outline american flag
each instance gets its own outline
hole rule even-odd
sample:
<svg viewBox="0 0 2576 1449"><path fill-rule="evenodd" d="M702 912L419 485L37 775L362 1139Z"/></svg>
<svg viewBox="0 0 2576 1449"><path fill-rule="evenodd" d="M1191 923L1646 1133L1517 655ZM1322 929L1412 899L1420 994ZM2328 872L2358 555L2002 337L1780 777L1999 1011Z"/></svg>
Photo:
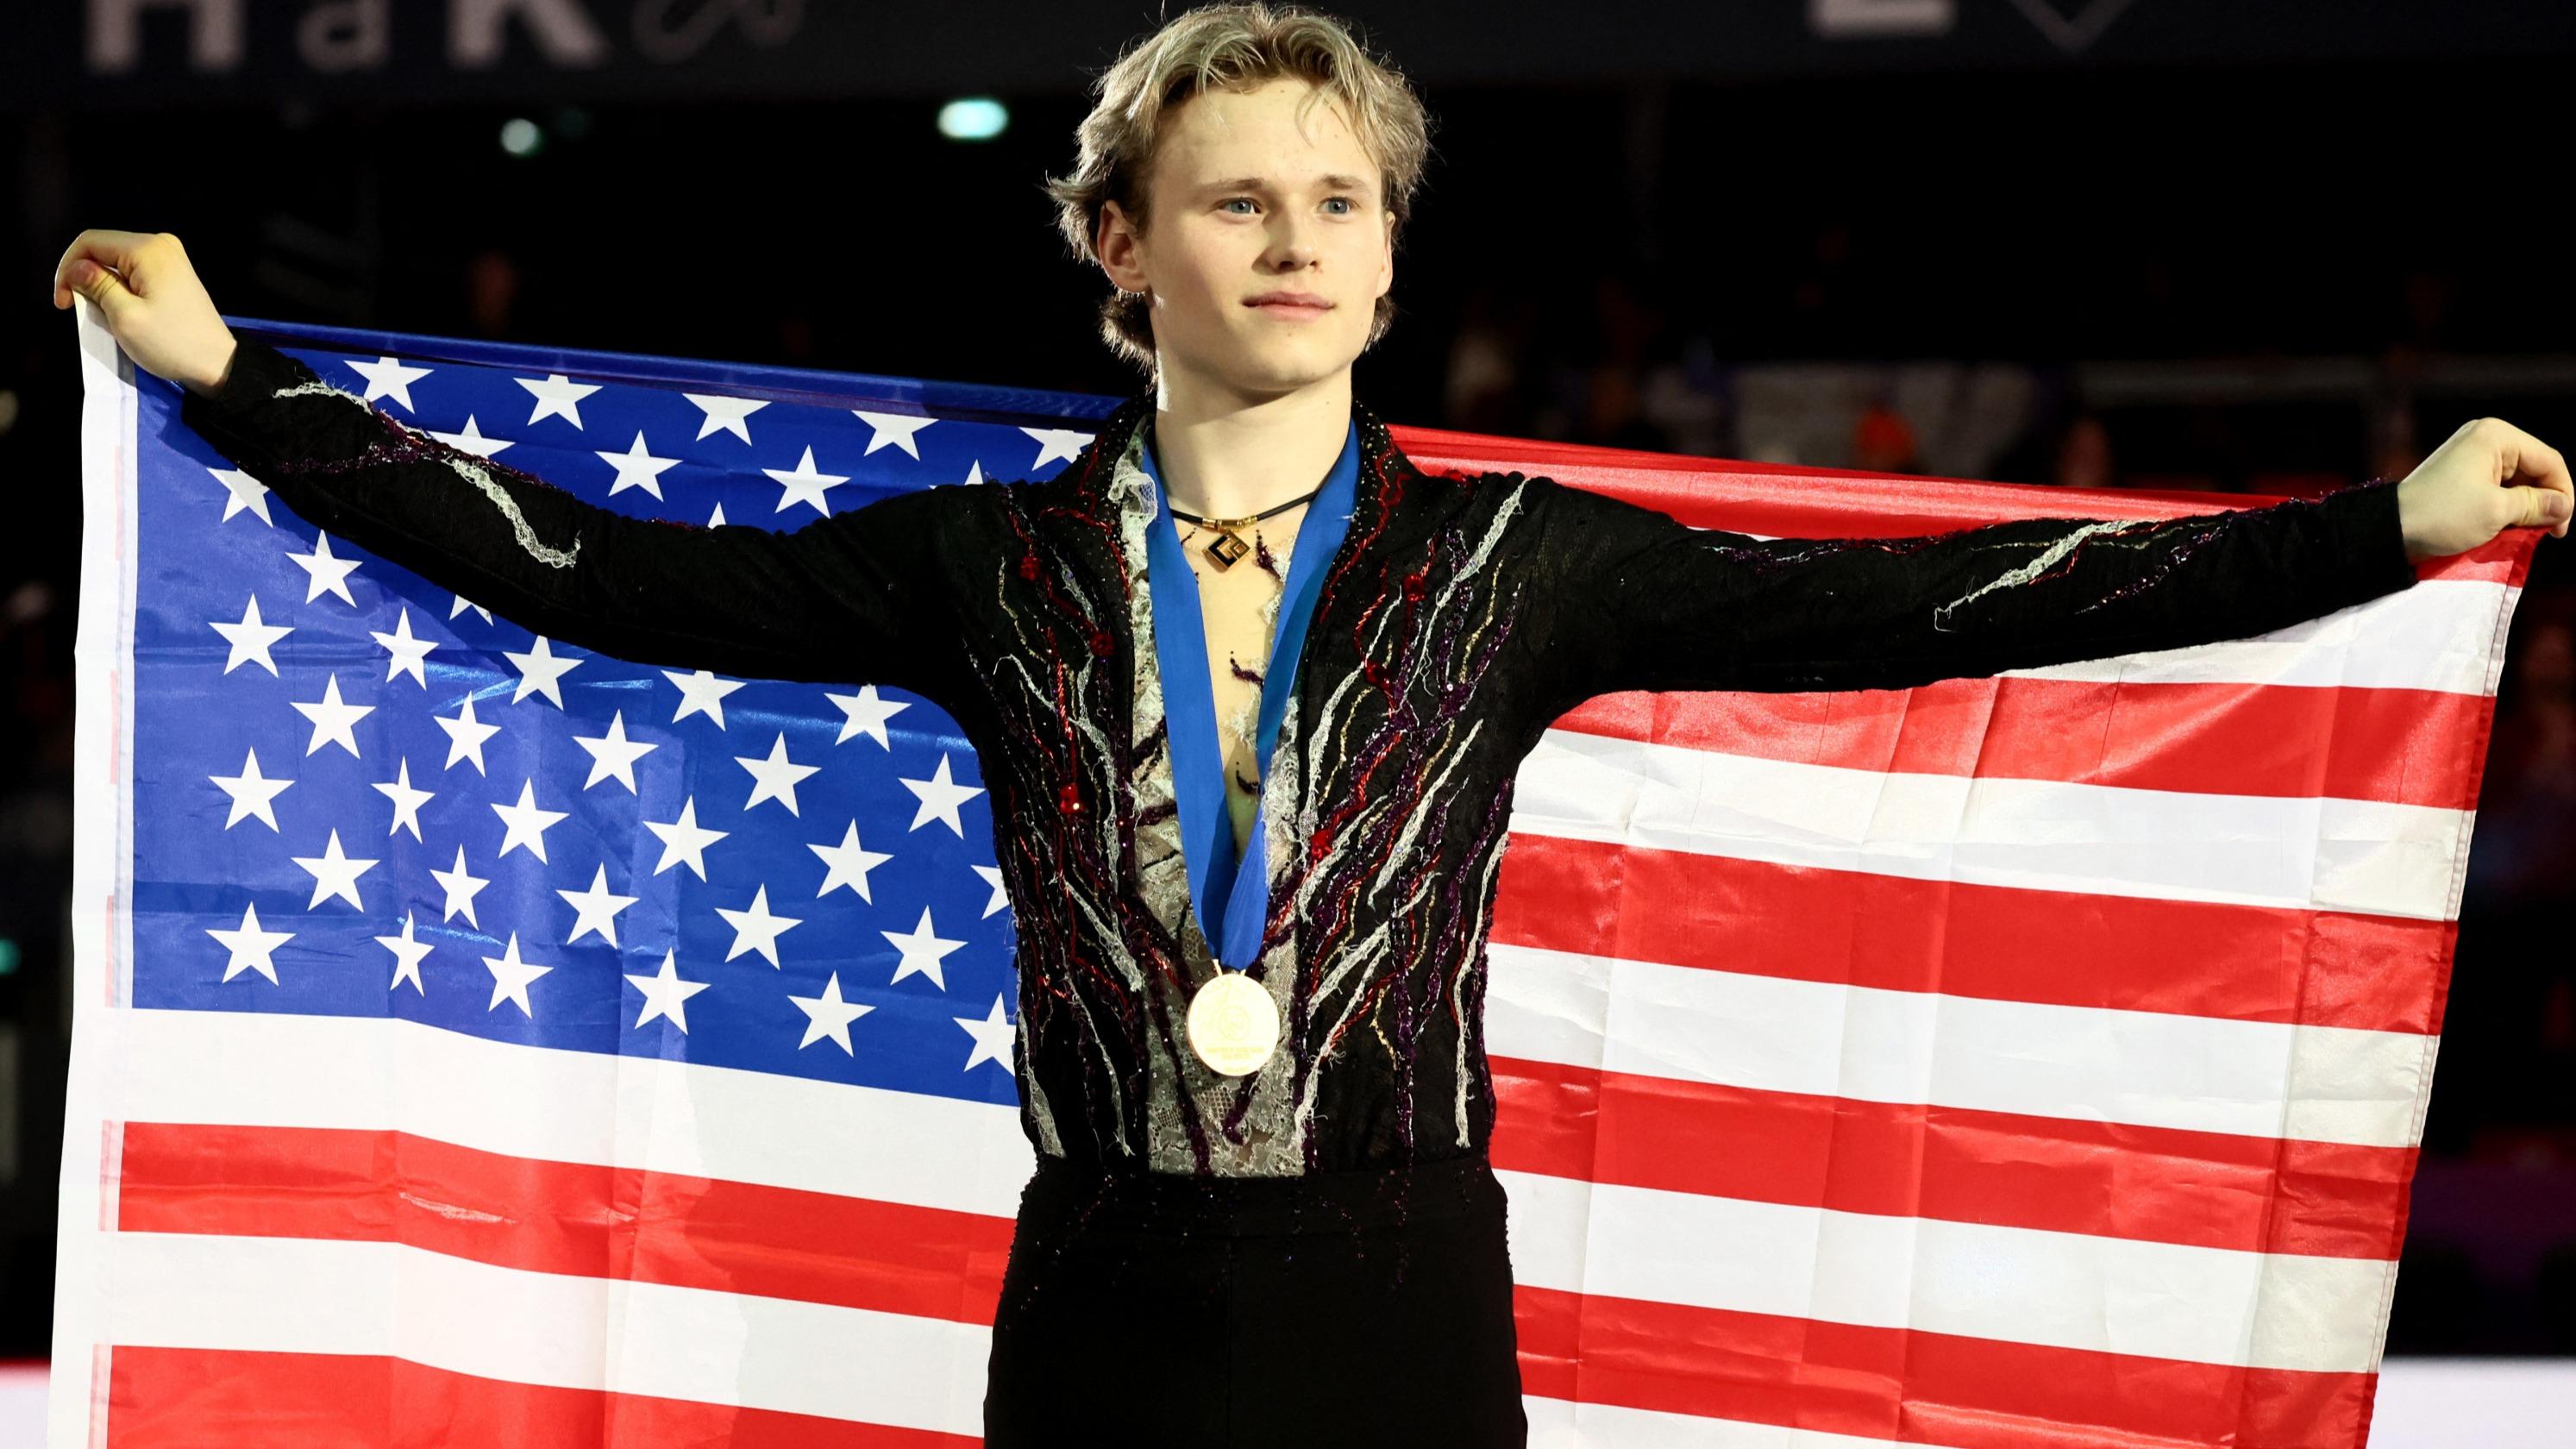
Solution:
<svg viewBox="0 0 2576 1449"><path fill-rule="evenodd" d="M886 687L791 684L633 665L538 635L310 526L178 423L178 390L134 370L83 302L85 548L81 621L76 1005L50 1435L54 1449L335 1445L962 1445L978 1438L989 1325L1031 1151L1015 1116L1011 926L975 758L937 705ZM2259 638L1887 693L1611 695L1566 715L1525 764L1498 906L1488 1007L1525 1389L1536 1445L2362 1445L2447 983L2459 889L2502 643L2535 538L2521 534L2432 568L2419 587ZM1116 399L243 321L399 419L621 511L780 529L896 491L1058 469ZM2119 517L2204 511L2178 499L1832 475L1398 428L1425 467L1541 473L1747 533L1919 532L2034 513Z"/></svg>

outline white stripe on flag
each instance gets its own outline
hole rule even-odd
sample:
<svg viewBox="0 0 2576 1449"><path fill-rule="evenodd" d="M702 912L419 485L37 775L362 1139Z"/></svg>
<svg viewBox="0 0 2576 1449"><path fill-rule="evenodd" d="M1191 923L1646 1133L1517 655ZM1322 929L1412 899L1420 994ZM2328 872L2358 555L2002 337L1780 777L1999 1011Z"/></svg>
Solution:
<svg viewBox="0 0 2576 1449"><path fill-rule="evenodd" d="M103 1294L109 1342L151 1346L391 1356L438 1368L512 1382L768 1409L974 1436L981 1433L981 1403L959 1389L980 1382L991 1339L988 1326L750 1295L499 1267L397 1243L130 1232L117 1237Z"/></svg>
<svg viewBox="0 0 2576 1449"><path fill-rule="evenodd" d="M1928 1218L1870 1215L1500 1171L1510 1202L1510 1251L1516 1283L1568 1292L2074 1349L2248 1367L2362 1373L2376 1367L2380 1299L2395 1265L2390 1261L2246 1252Z"/></svg>
<svg viewBox="0 0 2576 1449"><path fill-rule="evenodd" d="M1036 1161L1013 1106L961 1101L693 1063L511 1044L402 1020L136 1008L122 1014L107 1112L119 1120L404 1132L478 1150L532 1159L628 1167L1011 1218Z"/></svg>
<svg viewBox="0 0 2576 1449"><path fill-rule="evenodd" d="M1776 1424L1723 1419L1592 1402L1524 1396L1530 1431L1527 1449L1693 1449L1880 1449L1901 1442L1905 1449L1953 1449L1948 1440L1938 1442L1911 1436L1901 1441L1856 1436Z"/></svg>
<svg viewBox="0 0 2576 1449"><path fill-rule="evenodd" d="M2315 687L2406 688L2476 695L2493 695L2504 657L2496 627L2517 601L2521 589L2492 579L2422 579L2414 586L2312 619L2244 638L2005 672L2005 676L2097 681L2253 684Z"/></svg>
<svg viewBox="0 0 2576 1449"><path fill-rule="evenodd" d="M2472 812L2356 799L2205 794L2047 781L1863 770L1779 761L1550 729L1520 767L1512 831L1815 868L2060 891L2357 911L2429 920L2455 917Z"/></svg>
<svg viewBox="0 0 2576 1449"><path fill-rule="evenodd" d="M2423 1035L1977 998L1772 977L1496 944L1489 949L1487 1051L1496 1056L1771 1092L2381 1147L2415 1146L2422 1128L2415 1114L2433 1064L2431 1044Z"/></svg>

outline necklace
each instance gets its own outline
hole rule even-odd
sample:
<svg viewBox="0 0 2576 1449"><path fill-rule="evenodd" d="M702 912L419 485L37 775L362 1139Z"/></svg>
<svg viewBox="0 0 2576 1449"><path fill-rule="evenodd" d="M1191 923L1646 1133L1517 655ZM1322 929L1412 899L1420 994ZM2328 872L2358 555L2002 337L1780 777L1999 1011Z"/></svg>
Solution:
<svg viewBox="0 0 2576 1449"><path fill-rule="evenodd" d="M1257 514L1237 518L1223 519L1202 517L1184 512L1175 507L1170 508L1173 517L1211 531L1217 536L1200 551L1221 570L1229 568L1252 549L1239 537L1239 531L1260 521L1309 501L1322 491L1320 484L1316 489Z"/></svg>

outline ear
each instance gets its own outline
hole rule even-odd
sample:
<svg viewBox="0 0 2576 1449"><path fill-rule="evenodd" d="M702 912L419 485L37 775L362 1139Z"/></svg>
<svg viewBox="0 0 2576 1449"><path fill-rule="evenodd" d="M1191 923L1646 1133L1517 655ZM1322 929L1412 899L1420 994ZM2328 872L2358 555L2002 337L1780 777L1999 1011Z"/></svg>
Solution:
<svg viewBox="0 0 2576 1449"><path fill-rule="evenodd" d="M1392 213L1388 213L1383 231L1379 277L1374 296L1383 297L1390 290L1394 266L1392 247L1392 236L1394 228L1394 219Z"/></svg>
<svg viewBox="0 0 2576 1449"><path fill-rule="evenodd" d="M1143 240L1118 202L1105 203L1095 238L1095 250L1103 270L1114 285L1124 292L1142 292L1147 289L1142 260Z"/></svg>

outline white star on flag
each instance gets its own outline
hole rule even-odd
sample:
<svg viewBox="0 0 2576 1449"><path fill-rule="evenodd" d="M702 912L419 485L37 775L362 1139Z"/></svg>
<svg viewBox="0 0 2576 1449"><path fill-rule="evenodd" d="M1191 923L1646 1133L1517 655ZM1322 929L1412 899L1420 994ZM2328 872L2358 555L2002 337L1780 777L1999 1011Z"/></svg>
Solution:
<svg viewBox="0 0 2576 1449"><path fill-rule="evenodd" d="M209 625L231 643L231 650L222 673L227 674L246 660L258 663L275 677L279 670L270 655L270 646L292 631L292 626L266 625L261 616L257 599L254 593L249 598L243 619L238 623L211 621Z"/></svg>
<svg viewBox="0 0 2576 1449"><path fill-rule="evenodd" d="M692 996L714 983L685 981L677 977L674 952L667 948L660 971L652 975L625 973L625 979L644 993L645 1001L635 1025L638 1030L658 1016L667 1017L683 1034L688 1031L683 1004Z"/></svg>
<svg viewBox="0 0 2576 1449"><path fill-rule="evenodd" d="M856 821L852 818L839 845L808 844L808 848L828 865L827 875L817 893L818 898L844 885L864 901L872 902L867 875L875 866L891 859L891 854L867 850L861 847Z"/></svg>
<svg viewBox="0 0 2576 1449"><path fill-rule="evenodd" d="M524 962L519 958L516 932L509 935L503 957L481 957L494 978L492 994L486 1011L495 1010L506 999L517 1005L528 1018L534 1020L527 989L535 980L551 971L552 967Z"/></svg>
<svg viewBox="0 0 2576 1449"><path fill-rule="evenodd" d="M816 471L812 447L807 445L797 468L793 470L761 469L764 473L783 486L782 496L773 512L784 512L799 501L809 504L818 512L828 516L831 510L824 497L826 490L848 481L848 475L829 475Z"/></svg>
<svg viewBox="0 0 2576 1449"><path fill-rule="evenodd" d="M532 426L550 416L561 416L579 430L583 428L578 407L579 401L601 390L601 385L574 383L565 374L555 373L541 380L519 377L511 379L532 394L535 401L527 425Z"/></svg>
<svg viewBox="0 0 2576 1449"><path fill-rule="evenodd" d="M911 702L882 698L875 684L866 684L855 694L826 693L827 700L843 710L846 720L834 743L844 743L858 733L866 733L882 747L892 750L885 724L892 716L911 707Z"/></svg>
<svg viewBox="0 0 2576 1449"><path fill-rule="evenodd" d="M315 909L328 896L339 897L358 909L365 909L356 889L356 878L380 862L376 859L347 857L343 853L335 828L330 831L325 854L320 857L292 857L294 863L314 876L314 888L307 910Z"/></svg>
<svg viewBox="0 0 2576 1449"><path fill-rule="evenodd" d="M370 631L371 635L390 655L385 680L390 681L399 673L409 673L417 683L426 688L424 662L428 651L440 647L438 641L415 638L409 625L408 610L405 606L399 614L396 630L392 632Z"/></svg>
<svg viewBox="0 0 2576 1449"><path fill-rule="evenodd" d="M246 750L243 772L235 777L209 776L211 780L224 790L231 799L231 807L225 822L226 829L248 816L257 816L274 831L280 829L271 806L275 796L293 783L292 779L269 779L261 775L254 748Z"/></svg>
<svg viewBox="0 0 2576 1449"><path fill-rule="evenodd" d="M820 767L796 764L787 757L783 731L777 735L768 757L734 757L754 778L755 786L743 808L747 811L766 799L778 800L793 815L799 813L795 791L798 782L819 772Z"/></svg>
<svg viewBox="0 0 2576 1449"><path fill-rule="evenodd" d="M828 975L825 990L817 997L790 996L791 1002L803 1010L809 1019L808 1027L799 1043L800 1049L828 1036L846 1053L855 1056L848 1028L850 1022L874 1010L873 1006L844 1001L835 971Z"/></svg>
<svg viewBox="0 0 2576 1449"><path fill-rule="evenodd" d="M267 505L268 488L245 472L231 468L213 467L208 470L228 491L225 506L219 522L228 520L246 509L252 512L264 523L274 528L275 524Z"/></svg>
<svg viewBox="0 0 2576 1449"><path fill-rule="evenodd" d="M664 498L659 482L660 475L683 460L676 458L656 457L647 448L643 432L639 428L630 447L626 451L594 450L597 456L614 467L615 477L609 490L611 496L631 488L644 490L658 500Z"/></svg>
<svg viewBox="0 0 2576 1449"><path fill-rule="evenodd" d="M292 938L294 932L273 932L262 929L257 919L254 905L246 905L241 925L237 929L208 928L206 932L226 947L229 953L223 981L229 982L245 968L256 969L274 984L279 980L270 954L277 946Z"/></svg>
<svg viewBox="0 0 2576 1449"><path fill-rule="evenodd" d="M695 822L694 797L686 797L677 822L664 823L647 820L641 823L663 841L664 851L653 873L658 876L684 860L702 881L707 878L703 853L706 847L726 837L730 832L699 827Z"/></svg>
<svg viewBox="0 0 2576 1449"><path fill-rule="evenodd" d="M980 1062L991 1061L1010 1071L1014 1066L1012 1053L1017 1026L1006 1018L1003 997L997 992L988 1014L982 1018L959 1017L951 1018L974 1040L974 1047L963 1069L970 1072Z"/></svg>
<svg viewBox="0 0 2576 1449"><path fill-rule="evenodd" d="M639 793L632 766L644 754L658 748L653 742L630 742L625 733L620 709L614 712L611 725L606 733L600 736L574 735L574 741L592 756L592 764L584 785L584 790L612 776L626 787L630 794Z"/></svg>
<svg viewBox="0 0 2576 1449"><path fill-rule="evenodd" d="M470 759L478 772L488 775L482 753L482 745L493 735L499 733L501 726L480 722L476 716L473 697L469 695L464 698L458 717L433 716L434 721L450 738L451 744L444 768L451 768L462 759Z"/></svg>
<svg viewBox="0 0 2576 1449"><path fill-rule="evenodd" d="M419 965L432 948L430 943L418 941L415 935L414 913L406 910L401 934L394 936L376 936L372 939L387 948L395 956L395 974L387 990L396 989L408 979L417 994L425 996L425 988L419 973Z"/></svg>
<svg viewBox="0 0 2576 1449"><path fill-rule="evenodd" d="M352 732L354 723L373 711L376 706L345 703L341 698L335 672L327 676L324 699L314 702L290 701L291 706L306 716L313 726L306 754L310 755L318 751L325 742L338 744L353 757L361 757Z"/></svg>
<svg viewBox="0 0 2576 1449"><path fill-rule="evenodd" d="M372 363L353 359L342 360L367 380L367 386L361 397L361 401L372 402L381 397L391 398L407 411L416 412L408 389L410 383L431 375L432 369L406 366L391 356L383 356Z"/></svg>
<svg viewBox="0 0 2576 1449"><path fill-rule="evenodd" d="M862 456L869 455L890 444L899 448L917 461L921 457L916 441L917 433L935 421L932 417L852 409L853 413L872 428L872 434Z"/></svg>
<svg viewBox="0 0 2576 1449"><path fill-rule="evenodd" d="M618 895L608 891L604 863L596 866L593 883L585 892L558 888L556 894L576 908L576 920L566 941L567 945L578 943L584 934L595 931L611 947L619 946L615 923L616 915L637 901L639 897Z"/></svg>
<svg viewBox="0 0 2576 1449"><path fill-rule="evenodd" d="M455 865L452 870L431 869L432 878L442 887L445 894L442 921L451 920L461 912L470 924L480 929L474 902L475 896L490 883L488 879L473 877L468 871L464 848L461 843L457 848Z"/></svg>
<svg viewBox="0 0 2576 1449"><path fill-rule="evenodd" d="M519 667L522 676L512 696L511 703L521 702L532 692L541 692L561 710L564 703L557 684L563 674L586 661L578 657L559 657L552 654L547 636L537 635L529 651L503 651L505 657Z"/></svg>
<svg viewBox="0 0 2576 1449"><path fill-rule="evenodd" d="M388 830L388 837L408 824L417 841L422 841L421 828L417 813L420 805L433 798L434 792L411 787L408 777L408 757L398 760L398 779L392 782L373 782L373 787L384 794L392 801L394 809L393 819Z"/></svg>
<svg viewBox="0 0 2576 1449"><path fill-rule="evenodd" d="M716 912L735 928L736 936L725 958L729 962L749 950L759 952L774 968L781 965L776 948L776 938L785 931L801 923L801 919L774 915L769 909L765 883L757 889L752 906L745 911L719 907Z"/></svg>
<svg viewBox="0 0 2576 1449"><path fill-rule="evenodd" d="M971 867L991 887L991 894L982 915L985 919L1004 909L1009 904L1007 892L999 867L978 864Z"/></svg>
<svg viewBox="0 0 2576 1449"><path fill-rule="evenodd" d="M743 687L744 681L723 679L704 669L691 672L667 670L660 671L681 691L682 699L671 721L676 724L694 713L704 713L720 729L724 728L722 701L726 696Z"/></svg>
<svg viewBox="0 0 2576 1449"><path fill-rule="evenodd" d="M496 855L496 859L507 856L513 848L525 848L541 862L547 861L543 831L567 817L568 812L541 809L535 805L533 797L533 779L523 780L523 789L517 802L506 806L494 802L490 807L505 823L505 837Z"/></svg>
<svg viewBox="0 0 2576 1449"><path fill-rule="evenodd" d="M327 533L317 531L314 550L309 553L288 552L287 556L308 573L308 590L303 602L312 603L324 592L331 592L355 608L356 602L347 585L347 576L359 566L359 560L338 558L331 552Z"/></svg>
<svg viewBox="0 0 2576 1449"><path fill-rule="evenodd" d="M942 938L934 934L930 908L924 905L918 924L911 933L901 933L880 930L880 934L901 951L901 959L891 981L899 982L912 974L925 974L944 992L945 986L942 965L945 957L966 943L962 940Z"/></svg>
<svg viewBox="0 0 2576 1449"><path fill-rule="evenodd" d="M483 458L488 458L515 445L514 440L501 439L481 434L474 414L469 413L463 430L458 432L441 432L431 429L431 436L459 450Z"/></svg>
<svg viewBox="0 0 2576 1449"><path fill-rule="evenodd" d="M1030 467L1037 469L1044 468L1048 462L1060 459L1069 461L1077 456L1081 447L1093 440L1093 433L1064 429L1052 429L1023 426L1021 430L1040 444L1040 452Z"/></svg>
<svg viewBox="0 0 2576 1449"><path fill-rule="evenodd" d="M750 414L768 406L765 400L683 392L684 399L701 409L705 416L693 441L701 440L718 431L730 432L747 444L753 442L746 421Z"/></svg>
<svg viewBox="0 0 2576 1449"><path fill-rule="evenodd" d="M926 780L898 777L900 782L915 793L920 803L910 828L916 830L934 818L939 819L962 839L965 833L958 809L967 800L984 792L981 787L965 786L952 780L949 754L943 750L933 778Z"/></svg>

